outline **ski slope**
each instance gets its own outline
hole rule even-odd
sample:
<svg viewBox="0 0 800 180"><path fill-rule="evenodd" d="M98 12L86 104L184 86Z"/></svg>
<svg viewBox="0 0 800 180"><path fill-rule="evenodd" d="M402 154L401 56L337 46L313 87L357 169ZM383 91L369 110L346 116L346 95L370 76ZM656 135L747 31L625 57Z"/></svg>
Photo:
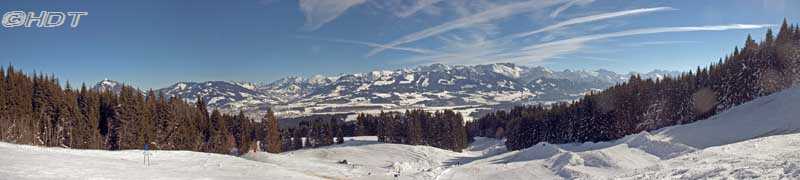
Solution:
<svg viewBox="0 0 800 180"><path fill-rule="evenodd" d="M345 143L321 148L300 150L278 154L252 153L240 157L185 151L153 151L152 165L147 167L142 164L142 151L135 150L117 151L91 150L75 150L0 143L0 179L251 179L466 179L716 179L800 179L800 110L800 88L792 88L739 106L706 120L661 129L650 133L646 132L630 135L614 141L590 143L556 144L541 143L523 150L507 151L502 140L478 138L463 152L459 153L431 147L378 143L375 137L350 137ZM338 163L347 159L347 164Z"/></svg>
<svg viewBox="0 0 800 180"><path fill-rule="evenodd" d="M280 154L260 153L247 154L244 158L256 161L277 164L285 168L332 179L393 179L395 174L412 179L431 179L440 172L448 160L455 158L463 154L427 146L416 146L397 144L390 144L378 143L375 136L369 137L358 137L346 139L344 144L330 146L319 148L294 151ZM348 164L337 163L343 160L347 160Z"/></svg>
<svg viewBox="0 0 800 180"><path fill-rule="evenodd" d="M50 148L0 143L0 179L16 179L20 180L29 179L128 179L132 180L153 179L260 179L266 177L272 177L276 179L328 179L285 169L275 164L256 162L232 156L184 151L152 151L151 166L145 167L143 163L143 152L138 150L115 151L95 150L75 150L59 148Z"/></svg>
<svg viewBox="0 0 800 180"><path fill-rule="evenodd" d="M523 150L514 151L483 159L458 167L451 168L443 174L441 179L633 179L702 179L713 178L746 179L751 178L782 179L800 179L798 164L800 160L800 134L791 134L800 132L800 88L796 87L743 104L703 121L664 128L653 133L644 132L608 142L563 144L557 145L541 143Z"/></svg>

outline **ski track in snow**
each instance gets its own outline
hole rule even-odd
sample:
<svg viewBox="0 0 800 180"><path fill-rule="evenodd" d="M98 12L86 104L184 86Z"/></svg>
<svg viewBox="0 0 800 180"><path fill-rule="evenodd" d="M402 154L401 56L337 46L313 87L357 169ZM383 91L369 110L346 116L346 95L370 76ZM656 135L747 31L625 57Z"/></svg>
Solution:
<svg viewBox="0 0 800 180"><path fill-rule="evenodd" d="M461 153L425 146L378 143L375 137L351 137L343 144L313 149L298 150L279 154L251 153L241 157L185 151L153 151L152 165L146 168L142 163L142 151L136 150L115 151L93 150L75 150L0 143L0 179L261 179L442 179L468 180L473 179L800 179L800 114L800 88L792 88L739 106L703 121L630 135L614 141L590 143L555 144L541 143L519 151L507 151L502 140L480 137ZM346 160L351 164L338 164L342 160Z"/></svg>

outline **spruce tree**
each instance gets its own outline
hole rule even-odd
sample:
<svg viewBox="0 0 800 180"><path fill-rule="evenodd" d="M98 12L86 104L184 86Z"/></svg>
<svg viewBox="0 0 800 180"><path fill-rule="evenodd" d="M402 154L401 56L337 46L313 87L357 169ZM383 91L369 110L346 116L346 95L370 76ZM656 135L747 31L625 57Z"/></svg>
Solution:
<svg viewBox="0 0 800 180"><path fill-rule="evenodd" d="M11 132L12 124L8 110L7 100L9 96L7 92L6 81L6 75L4 67L0 66L0 141L6 141L6 142L11 140L10 136Z"/></svg>
<svg viewBox="0 0 800 180"><path fill-rule="evenodd" d="M229 133L222 115L219 111L215 109L212 112L209 119L212 125L211 130L211 136L210 147L211 151L216 153L225 154L229 153L231 147L229 143L229 139L230 134Z"/></svg>
<svg viewBox="0 0 800 180"><path fill-rule="evenodd" d="M197 97L195 104L196 109L199 111L199 115L197 117L196 122L198 129L199 132L201 132L203 142L204 142L205 146L210 146L207 144L209 144L211 140L212 129L213 124L209 121L210 116L208 113L208 111L206 103L202 97Z"/></svg>
<svg viewBox="0 0 800 180"><path fill-rule="evenodd" d="M263 120L261 121L266 122L266 140L268 145L267 148L267 152L273 153L277 153L281 152L281 148L282 144L280 135L280 131L278 125L278 121L270 107L267 112Z"/></svg>

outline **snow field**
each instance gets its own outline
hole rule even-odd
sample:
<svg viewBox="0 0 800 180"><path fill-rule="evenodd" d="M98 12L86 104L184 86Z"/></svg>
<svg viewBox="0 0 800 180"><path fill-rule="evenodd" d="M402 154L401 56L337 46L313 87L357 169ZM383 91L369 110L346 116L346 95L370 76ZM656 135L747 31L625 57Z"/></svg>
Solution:
<svg viewBox="0 0 800 180"><path fill-rule="evenodd" d="M138 150L111 151L97 150L75 150L0 143L0 179L230 179L438 179L661 179L800 179L800 110L800 87L790 89L746 103L706 120L666 128L649 133L643 132L608 142L560 144L541 143L522 150L507 152L502 140L479 138L461 153L425 146L378 143L375 137L350 137L342 144L313 149L306 149L278 154L252 153L240 157L187 151L153 151L152 165L147 167L142 164L143 152ZM338 163L347 159L347 164Z"/></svg>

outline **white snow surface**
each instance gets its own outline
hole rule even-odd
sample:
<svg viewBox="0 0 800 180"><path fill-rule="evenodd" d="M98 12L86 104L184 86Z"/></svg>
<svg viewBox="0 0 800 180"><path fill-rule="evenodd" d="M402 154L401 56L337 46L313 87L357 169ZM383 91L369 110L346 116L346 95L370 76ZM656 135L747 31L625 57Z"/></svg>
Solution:
<svg viewBox="0 0 800 180"><path fill-rule="evenodd" d="M563 144L557 145L541 143L522 150L509 152L477 160L462 166L450 168L441 175L440 179L800 179L800 133L800 89L796 87L746 103L708 119L689 124L667 127L652 133L644 132L608 142Z"/></svg>
<svg viewBox="0 0 800 180"><path fill-rule="evenodd" d="M463 152L454 152L431 147L380 143L373 137L350 137L344 144L273 154L260 152L247 154L241 157L184 151L153 151L152 166L142 166L142 150L113 151L95 150L75 150L0 143L0 179L261 179L456 179L460 180L483 179L800 179L800 110L800 88L792 88L739 106L706 120L662 129L650 133L646 132L630 135L614 141L591 143L555 144L541 143L519 151L507 151L501 139L478 138ZM347 164L337 163L347 159Z"/></svg>
<svg viewBox="0 0 800 180"><path fill-rule="evenodd" d="M257 162L233 156L183 151L151 151L151 166L147 167L143 166L143 151L137 150L114 151L94 150L75 150L59 148L50 148L0 143L0 179L129 179L133 180L152 179L262 179L267 176L277 179L328 179L324 177L318 177L300 172L292 171L275 164Z"/></svg>

